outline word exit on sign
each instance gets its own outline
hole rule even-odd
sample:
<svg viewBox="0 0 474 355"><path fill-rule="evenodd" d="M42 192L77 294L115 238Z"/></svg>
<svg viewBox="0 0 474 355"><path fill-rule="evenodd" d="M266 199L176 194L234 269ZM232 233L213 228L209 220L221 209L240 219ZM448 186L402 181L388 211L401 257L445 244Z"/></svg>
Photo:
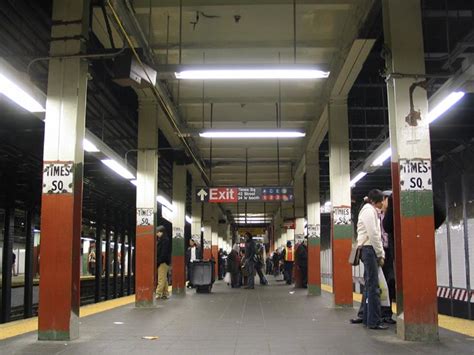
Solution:
<svg viewBox="0 0 474 355"><path fill-rule="evenodd" d="M196 201L201 202L219 203L246 202L292 202L294 198L292 187L210 187L212 188L204 187L197 187L195 193Z"/></svg>

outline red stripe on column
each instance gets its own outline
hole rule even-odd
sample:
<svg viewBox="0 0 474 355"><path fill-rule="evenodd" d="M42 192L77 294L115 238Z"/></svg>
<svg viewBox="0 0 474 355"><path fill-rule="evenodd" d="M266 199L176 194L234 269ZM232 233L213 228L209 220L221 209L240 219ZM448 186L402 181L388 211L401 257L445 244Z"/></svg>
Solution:
<svg viewBox="0 0 474 355"><path fill-rule="evenodd" d="M215 269L215 275L217 279L218 271L218 246L216 245L212 245L211 249L212 255L213 259L214 257L215 265L214 263Z"/></svg>
<svg viewBox="0 0 474 355"><path fill-rule="evenodd" d="M203 259L208 260L210 260L212 256L212 252L210 248L205 248L203 252Z"/></svg>
<svg viewBox="0 0 474 355"><path fill-rule="evenodd" d="M348 239L333 239L333 282L334 300L335 304L340 306L353 305L352 272L352 266L347 262L352 248L352 238Z"/></svg>
<svg viewBox="0 0 474 355"><path fill-rule="evenodd" d="M153 226L136 226L136 244L135 248L136 256L136 273L135 277L136 289L136 296L135 298L136 302L149 303L153 303L154 292L156 287L155 282L155 274L157 271L156 259L155 254L156 245Z"/></svg>
<svg viewBox="0 0 474 355"><path fill-rule="evenodd" d="M434 235L434 229L433 216L419 216L415 217L401 217L402 227L401 232L403 237L402 250L404 263L403 270L403 279L404 287L403 291L404 315L405 324L409 323L416 324L437 324L437 302L436 291L437 287L436 272L436 259L433 235Z"/></svg>
<svg viewBox="0 0 474 355"><path fill-rule="evenodd" d="M72 194L53 195L43 194L42 198L41 221L41 259L39 300L39 332L57 331L66 332L70 331L71 312L73 311L73 301L80 297L79 278L77 272L73 271L74 266L73 257L78 251L72 252L79 245L72 240L78 237L73 234L74 216L73 217L74 198ZM79 279L73 281L73 277Z"/></svg>
<svg viewBox="0 0 474 355"><path fill-rule="evenodd" d="M184 256L173 256L172 259L172 284L174 294L175 292L175 288L180 290L184 290L185 286L185 261Z"/></svg>
<svg viewBox="0 0 474 355"><path fill-rule="evenodd" d="M321 286L321 277L320 246L308 246L308 283L312 285L316 285Z"/></svg>
<svg viewBox="0 0 474 355"><path fill-rule="evenodd" d="M396 289L396 294L402 296L397 298L397 314L400 315L403 311L403 304L399 299L403 299L403 283L402 260L402 252L401 229L401 222L400 213L393 213L395 249L394 251L395 267ZM400 177L399 162L391 162L392 188L392 195L394 210L400 206Z"/></svg>

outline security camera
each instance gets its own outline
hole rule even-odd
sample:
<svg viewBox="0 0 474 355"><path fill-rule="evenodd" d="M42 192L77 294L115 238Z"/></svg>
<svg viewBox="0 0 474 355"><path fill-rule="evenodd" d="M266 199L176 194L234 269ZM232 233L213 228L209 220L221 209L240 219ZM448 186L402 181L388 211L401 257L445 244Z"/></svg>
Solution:
<svg viewBox="0 0 474 355"><path fill-rule="evenodd" d="M239 15L234 15L234 19L235 23L239 23L239 22L241 18L241 16Z"/></svg>

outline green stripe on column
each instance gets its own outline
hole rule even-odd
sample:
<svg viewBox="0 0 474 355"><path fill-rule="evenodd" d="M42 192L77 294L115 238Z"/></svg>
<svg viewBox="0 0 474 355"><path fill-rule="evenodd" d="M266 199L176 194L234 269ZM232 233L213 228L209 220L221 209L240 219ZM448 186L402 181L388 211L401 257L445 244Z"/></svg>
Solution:
<svg viewBox="0 0 474 355"><path fill-rule="evenodd" d="M312 296L320 296L321 294L321 286L319 285L312 284L308 284L308 294Z"/></svg>
<svg viewBox="0 0 474 355"><path fill-rule="evenodd" d="M333 235L334 239L351 239L353 234L353 230L352 225L333 225Z"/></svg>
<svg viewBox="0 0 474 355"><path fill-rule="evenodd" d="M185 242L184 238L172 238L172 256L183 256L184 254L184 244Z"/></svg>
<svg viewBox="0 0 474 355"><path fill-rule="evenodd" d="M320 238L318 237L310 237L312 238L308 238L308 246L319 246L320 244Z"/></svg>
<svg viewBox="0 0 474 355"><path fill-rule="evenodd" d="M407 217L428 216L433 214L433 195L432 191L401 191L400 198L401 207L401 211L402 217Z"/></svg>

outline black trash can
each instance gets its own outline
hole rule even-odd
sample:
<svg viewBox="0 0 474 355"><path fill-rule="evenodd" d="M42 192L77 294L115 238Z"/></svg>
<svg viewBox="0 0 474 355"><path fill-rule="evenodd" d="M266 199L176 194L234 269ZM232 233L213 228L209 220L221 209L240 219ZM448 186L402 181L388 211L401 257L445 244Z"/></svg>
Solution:
<svg viewBox="0 0 474 355"><path fill-rule="evenodd" d="M214 269L214 261L206 261L202 260L200 261L196 261L191 264L192 270L193 268L192 275L192 279L191 281L196 290L197 293L209 293L215 280Z"/></svg>

